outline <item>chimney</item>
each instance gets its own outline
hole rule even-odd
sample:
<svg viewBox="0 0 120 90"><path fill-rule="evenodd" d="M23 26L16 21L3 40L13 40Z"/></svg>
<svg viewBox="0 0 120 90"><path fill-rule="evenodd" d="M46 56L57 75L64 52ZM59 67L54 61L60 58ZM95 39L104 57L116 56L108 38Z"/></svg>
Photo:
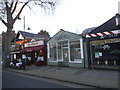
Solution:
<svg viewBox="0 0 120 90"><path fill-rule="evenodd" d="M120 26L120 14L118 13L117 13L115 18L116 24L116 26Z"/></svg>

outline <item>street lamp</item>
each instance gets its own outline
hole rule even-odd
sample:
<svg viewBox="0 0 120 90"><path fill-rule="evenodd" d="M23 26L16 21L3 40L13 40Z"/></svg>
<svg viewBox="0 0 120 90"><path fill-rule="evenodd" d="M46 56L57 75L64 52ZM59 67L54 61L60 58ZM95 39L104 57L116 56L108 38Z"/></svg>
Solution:
<svg viewBox="0 0 120 90"><path fill-rule="evenodd" d="M25 35L26 37L25 30L25 15L23 18L23 24L24 36L24 42L23 46L24 44L23 49L23 54L24 52L23 59L25 60L22 61L22 65L25 71L25 61L26 63L25 59L26 61L25 49ZM30 30L29 26L27 29L28 30Z"/></svg>

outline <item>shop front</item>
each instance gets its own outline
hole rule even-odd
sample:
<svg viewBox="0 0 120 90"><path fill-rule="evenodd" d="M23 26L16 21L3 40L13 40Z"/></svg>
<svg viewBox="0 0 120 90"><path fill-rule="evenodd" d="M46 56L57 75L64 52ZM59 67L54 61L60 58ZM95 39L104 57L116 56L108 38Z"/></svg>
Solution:
<svg viewBox="0 0 120 90"><path fill-rule="evenodd" d="M75 67L86 67L85 64L86 62L84 61L83 52L83 42L82 37L83 36L79 35L69 32L62 30L60 30L57 34L50 39L47 44L48 58L48 65L64 66Z"/></svg>
<svg viewBox="0 0 120 90"><path fill-rule="evenodd" d="M114 69L118 69L118 68L120 61L120 56L119 58L120 52L120 46L119 48L120 44L120 38L114 38L112 39L98 40L92 41L90 42L91 56L91 67L96 68L101 68Z"/></svg>
<svg viewBox="0 0 120 90"><path fill-rule="evenodd" d="M118 29L119 30L114 30L110 31L100 32L86 35L88 47L89 49L87 50L88 56L87 58L89 63L89 67L91 68L95 68L110 69L118 70L120 68L118 67L120 64L120 56L119 58L120 52L120 30Z"/></svg>
<svg viewBox="0 0 120 90"><path fill-rule="evenodd" d="M21 45L26 41L24 40L20 40L22 41L17 41L13 43L12 42L11 49L11 54L10 52L11 56L10 54L11 58L11 61L15 61L16 62L20 59L22 59L22 52L21 54L22 46Z"/></svg>
<svg viewBox="0 0 120 90"><path fill-rule="evenodd" d="M85 40L84 44L86 45L86 51L87 53L85 55L85 59L89 60L88 61L88 66L89 68L93 68L106 69L119 70L120 60L120 56L119 58L120 52L120 46L119 48L120 44L120 14L117 14L110 19L98 27L94 28L93 30L89 30L85 35Z"/></svg>
<svg viewBox="0 0 120 90"><path fill-rule="evenodd" d="M23 45L25 44L25 48L24 46L20 46L19 44L16 45L20 47L18 49L11 52L11 58L12 62L13 60L17 61L25 59L26 61L26 65L32 65L30 64L41 65L46 65L47 61L47 55L46 51L47 53L46 46L43 40L38 40L40 41L31 41L33 42L29 41L31 42L20 44Z"/></svg>
<svg viewBox="0 0 120 90"><path fill-rule="evenodd" d="M23 58L25 55L26 60L28 65L32 64L39 65L46 65L47 59L46 46L43 40L39 40L41 41L37 41L26 43L25 44L25 48L23 48L22 53Z"/></svg>
<svg viewBox="0 0 120 90"><path fill-rule="evenodd" d="M46 43L48 39L49 38L45 38L47 37L43 35L40 35L32 33L21 31L19 31L14 39L12 40L11 45L11 60L16 60L20 61L25 59L26 60L26 64L29 65L33 64L38 65L46 65L47 61L47 54Z"/></svg>

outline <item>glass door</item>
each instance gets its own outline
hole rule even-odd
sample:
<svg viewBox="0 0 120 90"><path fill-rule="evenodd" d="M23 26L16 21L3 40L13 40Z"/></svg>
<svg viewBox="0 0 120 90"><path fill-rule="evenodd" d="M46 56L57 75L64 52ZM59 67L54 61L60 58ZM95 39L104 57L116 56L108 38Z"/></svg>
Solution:
<svg viewBox="0 0 120 90"><path fill-rule="evenodd" d="M69 64L69 58L68 47L63 47L63 61L65 66L68 66Z"/></svg>
<svg viewBox="0 0 120 90"><path fill-rule="evenodd" d="M58 43L58 61L63 61L62 58L62 44L60 43Z"/></svg>

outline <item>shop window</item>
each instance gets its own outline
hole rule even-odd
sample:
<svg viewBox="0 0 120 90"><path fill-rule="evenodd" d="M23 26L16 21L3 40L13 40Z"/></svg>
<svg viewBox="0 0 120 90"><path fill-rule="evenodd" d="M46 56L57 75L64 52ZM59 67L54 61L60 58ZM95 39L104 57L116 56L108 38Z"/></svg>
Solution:
<svg viewBox="0 0 120 90"><path fill-rule="evenodd" d="M28 60L31 61L31 57L27 57Z"/></svg>
<svg viewBox="0 0 120 90"><path fill-rule="evenodd" d="M37 59L37 61L44 61L44 57L43 56L39 56Z"/></svg>
<svg viewBox="0 0 120 90"><path fill-rule="evenodd" d="M35 56L36 59L37 57L37 53L36 51L34 56Z"/></svg>
<svg viewBox="0 0 120 90"><path fill-rule="evenodd" d="M57 60L56 55L56 44L54 43L50 43L50 57L52 61L56 61Z"/></svg>
<svg viewBox="0 0 120 90"><path fill-rule="evenodd" d="M16 59L16 54L14 54L14 59Z"/></svg>
<svg viewBox="0 0 120 90"><path fill-rule="evenodd" d="M70 42L70 51L71 61L75 61L80 62L81 60L80 61L81 57L81 52L80 45L80 41L73 41L75 42Z"/></svg>
<svg viewBox="0 0 120 90"><path fill-rule="evenodd" d="M93 61L94 63L92 64L98 64L96 63L99 59L99 64L102 65L118 65L119 60L120 58L119 59L120 51L120 47L117 47L120 45L119 41L118 43L108 43L101 45L92 45L92 55Z"/></svg>
<svg viewBox="0 0 120 90"><path fill-rule="evenodd" d="M61 61L62 59L62 44L60 43L58 43L58 60Z"/></svg>

